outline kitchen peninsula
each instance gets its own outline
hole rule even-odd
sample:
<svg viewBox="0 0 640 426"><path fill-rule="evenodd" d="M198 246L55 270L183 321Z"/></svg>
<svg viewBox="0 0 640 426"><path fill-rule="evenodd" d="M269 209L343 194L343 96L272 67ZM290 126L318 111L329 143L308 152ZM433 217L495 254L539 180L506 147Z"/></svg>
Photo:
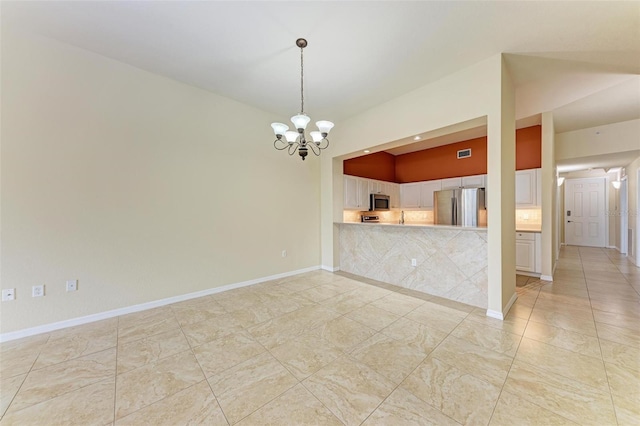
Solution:
<svg viewBox="0 0 640 426"><path fill-rule="evenodd" d="M335 224L340 228L340 267L342 271L461 302L483 308L487 308L487 293L488 289L487 276L487 233L486 228L415 224L409 224L344 222Z"/></svg>

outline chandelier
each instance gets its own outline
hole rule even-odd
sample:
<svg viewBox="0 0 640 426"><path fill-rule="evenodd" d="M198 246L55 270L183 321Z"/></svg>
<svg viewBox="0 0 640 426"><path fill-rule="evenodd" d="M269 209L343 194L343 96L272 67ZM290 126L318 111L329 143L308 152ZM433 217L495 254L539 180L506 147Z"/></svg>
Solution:
<svg viewBox="0 0 640 426"><path fill-rule="evenodd" d="M296 44L300 49L301 77L301 108L299 114L291 117L291 121L294 125L296 131L290 131L288 125L281 123L272 123L271 126L276 136L274 143L274 147L279 150L288 150L289 155L293 155L297 151L303 161L310 150L318 157L321 151L329 146L329 142L327 138L329 132L335 126L332 122L323 120L315 123L319 130L309 132L312 142L307 141L305 133L306 126L311 120L309 116L304 113L304 95L303 50L307 45L307 40L300 38L296 40Z"/></svg>

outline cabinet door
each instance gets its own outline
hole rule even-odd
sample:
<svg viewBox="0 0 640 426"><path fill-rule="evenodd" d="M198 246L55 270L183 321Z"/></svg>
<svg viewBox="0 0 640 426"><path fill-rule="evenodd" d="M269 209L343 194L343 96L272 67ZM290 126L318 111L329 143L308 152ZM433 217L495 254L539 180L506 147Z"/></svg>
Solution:
<svg viewBox="0 0 640 426"><path fill-rule="evenodd" d="M542 170L540 169L535 169L535 173L536 179L535 177L536 187L536 205L541 207L542 203Z"/></svg>
<svg viewBox="0 0 640 426"><path fill-rule="evenodd" d="M369 179L358 179L358 191L359 195L358 208L361 210L369 210Z"/></svg>
<svg viewBox="0 0 640 426"><path fill-rule="evenodd" d="M390 189L390 193L389 191L391 206L393 208L399 208L400 206L400 185L395 183L389 183L388 185Z"/></svg>
<svg viewBox="0 0 640 426"><path fill-rule="evenodd" d="M401 208L419 208L421 201L421 183L410 183L406 184L400 184L400 200Z"/></svg>
<svg viewBox="0 0 640 426"><path fill-rule="evenodd" d="M449 189L457 189L461 187L462 185L462 178L458 177L459 178L452 178L442 179L441 182L441 188L442 190Z"/></svg>
<svg viewBox="0 0 640 426"><path fill-rule="evenodd" d="M421 183L421 199L420 208L433 208L434 204L434 192L442 190L442 180L436 180L434 181L427 181Z"/></svg>
<svg viewBox="0 0 640 426"><path fill-rule="evenodd" d="M462 177L462 186L465 187L472 187L481 188L486 186L485 181L485 175L476 175L472 176L468 176Z"/></svg>
<svg viewBox="0 0 640 426"><path fill-rule="evenodd" d="M524 271L529 272L534 272L535 266L535 241L529 240L520 240L516 239L515 243L516 249L516 270Z"/></svg>
<svg viewBox="0 0 640 426"><path fill-rule="evenodd" d="M531 169L529 170L524 170L516 171L515 183L516 191L516 207L531 207L536 206L536 195L537 191L536 186L536 169Z"/></svg>
<svg viewBox="0 0 640 426"><path fill-rule="evenodd" d="M344 209L359 209L359 179L355 177L347 175L344 175Z"/></svg>
<svg viewBox="0 0 640 426"><path fill-rule="evenodd" d="M368 180L369 190L368 188L369 194L375 194L384 193L383 188L383 182L375 180Z"/></svg>

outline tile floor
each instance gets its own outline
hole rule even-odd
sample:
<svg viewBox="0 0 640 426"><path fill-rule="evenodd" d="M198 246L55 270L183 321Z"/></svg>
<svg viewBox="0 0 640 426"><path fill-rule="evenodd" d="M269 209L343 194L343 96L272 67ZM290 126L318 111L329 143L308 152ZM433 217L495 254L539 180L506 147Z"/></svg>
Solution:
<svg viewBox="0 0 640 426"><path fill-rule="evenodd" d="M0 361L1 425L205 424L209 425L324 424L332 425L487 424L495 425L554 424L640 425L640 270L612 250L565 247L552 283L518 276L519 298L504 322L486 317L483 310L425 295L412 298L412 292L319 271L2 344Z"/></svg>

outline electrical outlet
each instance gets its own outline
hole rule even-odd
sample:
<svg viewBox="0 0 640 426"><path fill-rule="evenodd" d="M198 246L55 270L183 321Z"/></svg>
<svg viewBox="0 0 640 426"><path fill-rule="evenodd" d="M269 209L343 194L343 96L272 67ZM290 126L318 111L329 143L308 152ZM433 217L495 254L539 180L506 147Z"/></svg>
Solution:
<svg viewBox="0 0 640 426"><path fill-rule="evenodd" d="M44 296L44 285L35 285L37 286L32 286L32 297L40 297Z"/></svg>
<svg viewBox="0 0 640 426"><path fill-rule="evenodd" d="M283 258L287 256L287 250L282 250L282 253L281 254Z"/></svg>
<svg viewBox="0 0 640 426"><path fill-rule="evenodd" d="M72 292L77 290L78 281L76 280L70 280L66 281L66 291L68 292Z"/></svg>
<svg viewBox="0 0 640 426"><path fill-rule="evenodd" d="M417 266L417 260L415 259L411 259L411 266L415 266L413 267Z"/></svg>
<svg viewBox="0 0 640 426"><path fill-rule="evenodd" d="M2 301L10 301L15 299L15 289L13 288L9 289L3 289L2 292Z"/></svg>

